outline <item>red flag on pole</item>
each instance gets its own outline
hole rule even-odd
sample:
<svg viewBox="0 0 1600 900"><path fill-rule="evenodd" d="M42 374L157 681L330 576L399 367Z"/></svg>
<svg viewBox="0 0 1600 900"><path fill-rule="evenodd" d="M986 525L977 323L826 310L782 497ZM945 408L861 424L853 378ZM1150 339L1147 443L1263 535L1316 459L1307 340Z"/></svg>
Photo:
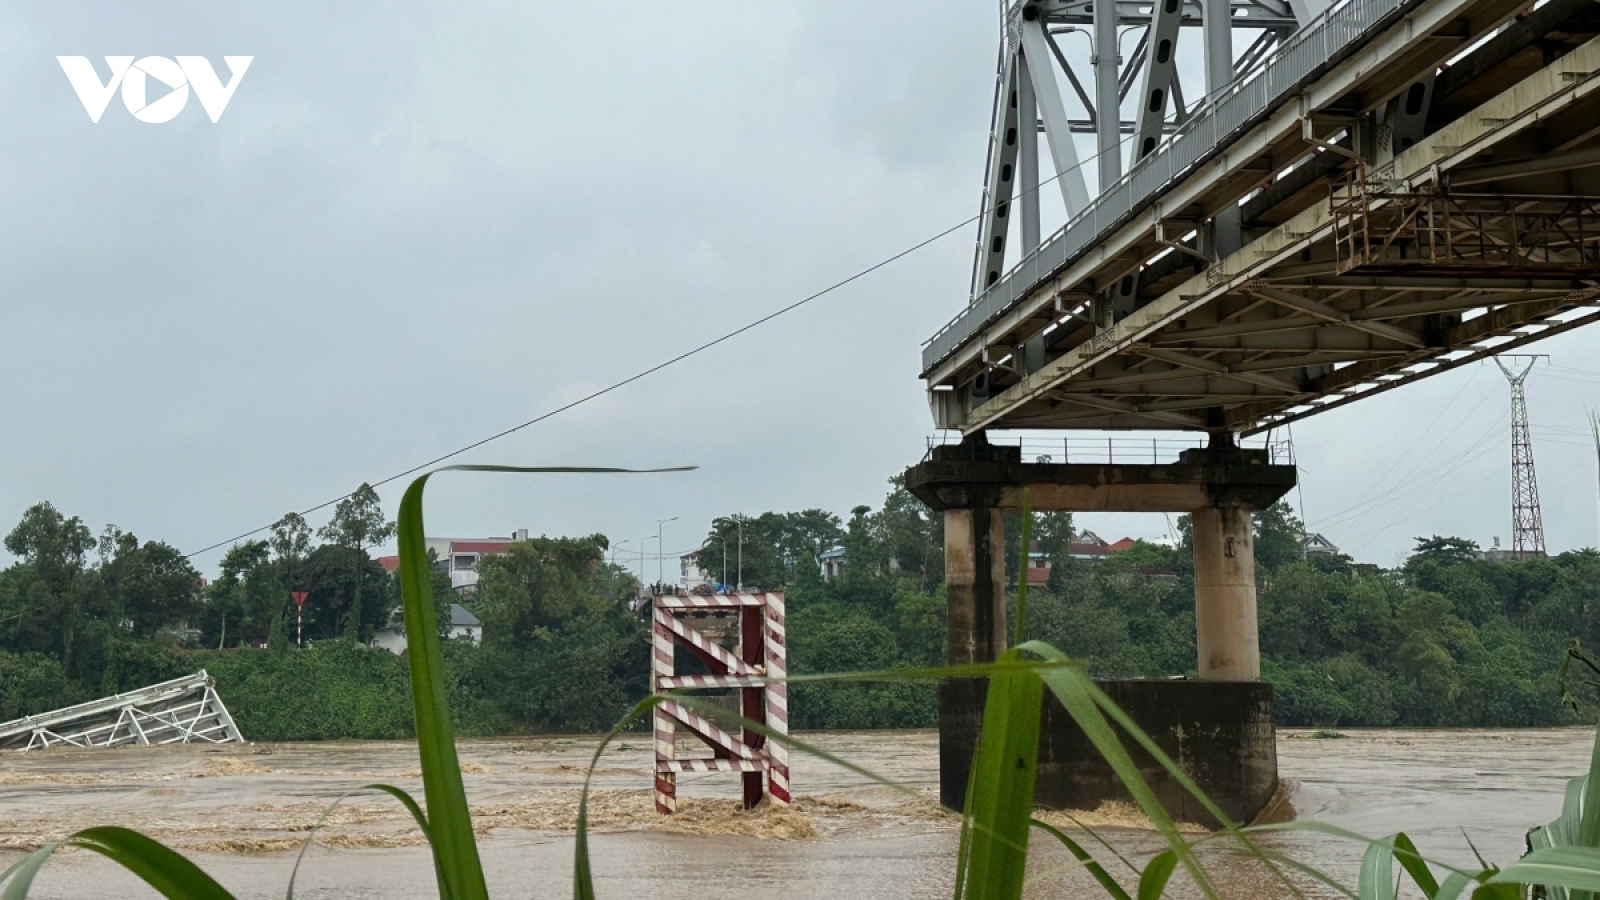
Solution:
<svg viewBox="0 0 1600 900"><path fill-rule="evenodd" d="M297 607L302 606L309 595L307 591L293 591L291 595L296 603Z"/></svg>

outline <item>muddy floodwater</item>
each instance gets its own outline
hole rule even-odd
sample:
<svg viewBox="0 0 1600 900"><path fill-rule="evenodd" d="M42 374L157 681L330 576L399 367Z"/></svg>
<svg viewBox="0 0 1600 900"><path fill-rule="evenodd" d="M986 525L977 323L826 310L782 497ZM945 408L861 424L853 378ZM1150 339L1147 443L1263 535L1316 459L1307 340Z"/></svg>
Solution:
<svg viewBox="0 0 1600 900"><path fill-rule="evenodd" d="M812 734L804 738L906 786L911 794L890 790L828 763L798 755L794 761L795 807L746 813L737 808L738 779L727 775L684 777L680 815L665 821L651 809L649 745L637 736L624 739L602 761L594 781L592 853L602 897L675 899L761 896L799 900L948 897L958 822L935 808L938 739L932 731ZM0 863L75 829L95 824L126 824L184 850L240 898L282 898L301 843L337 797L374 781L392 783L421 794L414 746L403 741L12 752L0 756ZM1594 732L1584 729L1510 731L1352 731L1343 739L1315 739L1303 732L1280 733L1280 768L1297 815L1369 834L1410 833L1425 854L1452 863L1473 864L1473 848L1500 864L1519 856L1526 829L1558 815L1565 779L1585 771ZM492 893L498 898L571 897L572 832L578 795L596 739L539 737L462 742L461 758ZM423 898L436 896L427 851L399 805L387 797L357 796L330 814L295 883L297 898ZM72 851L47 865L33 895L46 898L151 897L144 885L94 854ZM1047 838L1036 834L1030 859L1032 897L1093 896L1093 883ZM1270 847L1352 882L1363 848L1307 833L1266 837ZM1112 806L1077 817L1136 862L1159 850L1159 842L1129 810ZM1228 897L1279 897L1293 894L1255 864L1218 849L1207 857ZM1129 870L1118 862L1107 867L1130 886ZM1302 881L1306 897L1336 896Z"/></svg>

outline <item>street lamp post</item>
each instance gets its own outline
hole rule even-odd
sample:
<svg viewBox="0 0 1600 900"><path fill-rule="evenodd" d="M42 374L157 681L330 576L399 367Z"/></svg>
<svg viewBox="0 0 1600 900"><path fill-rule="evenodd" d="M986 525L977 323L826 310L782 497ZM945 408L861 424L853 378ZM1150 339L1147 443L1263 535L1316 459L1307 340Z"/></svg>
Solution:
<svg viewBox="0 0 1600 900"><path fill-rule="evenodd" d="M728 582L726 576L727 567L726 548L726 540L725 536L713 533L712 537L716 538L721 542L722 554L722 577L720 582L720 586L725 588Z"/></svg>
<svg viewBox="0 0 1600 900"><path fill-rule="evenodd" d="M647 536L641 540L641 546L639 550L640 555L639 576L639 581L642 586L645 574L644 569L646 558L645 544L652 539L659 539L654 536Z"/></svg>
<svg viewBox="0 0 1600 900"><path fill-rule="evenodd" d="M737 580L736 590L742 591L742 530L743 518L742 514L737 518L738 528L738 557Z"/></svg>
<svg viewBox="0 0 1600 900"><path fill-rule="evenodd" d="M658 529L657 539L658 543L658 585L664 583L664 545L662 541L662 527L664 523L675 521L679 518L675 515L674 517L663 519L657 521Z"/></svg>
<svg viewBox="0 0 1600 900"><path fill-rule="evenodd" d="M615 567L617 552L621 547L630 542L629 540L625 540L611 546L611 564Z"/></svg>

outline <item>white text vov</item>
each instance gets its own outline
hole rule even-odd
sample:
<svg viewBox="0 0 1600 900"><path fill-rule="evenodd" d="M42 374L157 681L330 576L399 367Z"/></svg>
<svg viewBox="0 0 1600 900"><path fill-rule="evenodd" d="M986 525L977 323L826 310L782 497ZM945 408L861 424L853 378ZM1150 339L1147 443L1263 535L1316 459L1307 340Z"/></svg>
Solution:
<svg viewBox="0 0 1600 900"><path fill-rule="evenodd" d="M58 60L92 121L97 124L119 86L124 104L134 117L146 123L164 123L176 117L186 105L191 87L213 123L218 121L252 61L254 56L223 56L230 73L229 82L224 86L207 58L200 56L159 57L104 56L110 72L110 80L102 82L89 58L81 56L57 56ZM170 90L165 95L147 103L147 84L153 79Z"/></svg>

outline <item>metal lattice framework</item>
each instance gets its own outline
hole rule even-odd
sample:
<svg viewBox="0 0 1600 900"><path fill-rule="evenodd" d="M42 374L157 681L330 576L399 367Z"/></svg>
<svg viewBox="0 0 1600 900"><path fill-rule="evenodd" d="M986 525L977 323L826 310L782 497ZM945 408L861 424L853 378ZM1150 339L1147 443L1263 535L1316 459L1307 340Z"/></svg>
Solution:
<svg viewBox="0 0 1600 900"><path fill-rule="evenodd" d="M1061 52L1085 8L1040 0L1015 0L1009 8L971 303L924 348L922 369L936 426L969 434L992 429L1177 429L1254 434L1600 319L1600 4L1585 0L1406 0L1341 0L1326 9L1234 11L1232 29L1255 18L1258 48L1215 72L1218 51L1205 56L1209 83L1186 105L1162 43L1198 20L1207 46L1205 3L1117 8L1144 47L1125 68L1111 54L1095 53L1085 78ZM1037 224L1041 157L1029 110L1036 110L1059 178L1067 224L1047 237ZM1086 121L1096 126L1099 196L1071 182L1083 174L1067 137ZM1115 97L1139 84L1132 121L1122 121ZM1072 96L1091 113L1082 122L1055 108ZM1072 90L1051 96L1058 72Z"/></svg>
<svg viewBox="0 0 1600 900"><path fill-rule="evenodd" d="M83 748L115 746L242 742L243 738L217 692L212 678L203 670L192 675L128 692L0 724L0 749L35 749L62 746Z"/></svg>
<svg viewBox="0 0 1600 900"><path fill-rule="evenodd" d="M1041 247L1040 190L1044 182L1038 135L1045 134L1056 186L1069 219L1082 215L1090 206L1085 168L1096 171L1102 192L1110 190L1120 179L1125 155L1130 169L1153 152L1164 134L1187 123L1191 115L1177 67L1180 32L1187 27L1202 32L1206 66L1203 98L1226 88L1238 73L1256 70L1279 38L1322 11L1323 0L1159 0L1151 5L1128 1L1095 4L1084 0L1016 0L1005 14L1005 38L999 61L982 214L973 281L974 298L1001 282L1012 229L1013 198L1020 207L1021 254L1032 255ZM1072 134L1094 132L1098 151L1090 160L1080 160ZM1087 63L1075 58L1068 40L1074 33L1088 37ZM1249 46L1236 60L1231 37L1235 29L1253 36ZM1123 37L1131 32L1139 35L1128 58L1122 57ZM1072 88L1071 100L1061 91L1059 77ZM1132 105L1132 119L1123 119L1123 107ZM1074 104L1081 112L1078 118L1068 112Z"/></svg>
<svg viewBox="0 0 1600 900"><path fill-rule="evenodd" d="M1538 356L1496 356L1495 361L1509 382L1511 391L1512 505L1513 537L1513 556L1519 559L1544 556L1546 551L1525 394L1525 382L1537 360ZM1504 362L1506 358L1527 359L1527 366L1516 372Z"/></svg>
<svg viewBox="0 0 1600 900"><path fill-rule="evenodd" d="M787 734L786 644L783 594L773 592L722 594L657 594L653 599L652 693L735 689L741 716L779 735ZM742 728L736 737L673 699L663 699L654 710L655 800L659 814L676 813L678 773L740 772L742 776L744 805L752 809L767 795L774 804L787 805L791 800L787 746L754 730ZM737 651L730 651L690 624L695 616L736 614L739 637ZM682 646L712 672L708 675L676 675L675 654ZM710 755L679 756L676 738L680 727L710 749Z"/></svg>
<svg viewBox="0 0 1600 900"><path fill-rule="evenodd" d="M1476 193L1432 185L1422 191L1404 192L1367 181L1367 168L1359 166L1349 179L1336 185L1331 199L1336 273L1411 274L1476 272L1489 275L1561 276L1592 273L1600 256L1600 197L1547 194Z"/></svg>

